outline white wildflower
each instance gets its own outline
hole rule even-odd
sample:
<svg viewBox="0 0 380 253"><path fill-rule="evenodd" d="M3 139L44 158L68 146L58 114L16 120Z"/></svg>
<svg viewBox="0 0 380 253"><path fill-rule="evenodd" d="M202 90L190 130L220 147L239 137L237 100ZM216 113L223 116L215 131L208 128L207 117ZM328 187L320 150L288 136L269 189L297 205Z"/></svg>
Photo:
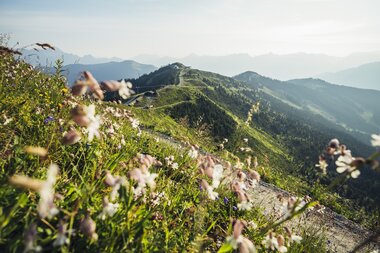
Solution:
<svg viewBox="0 0 380 253"><path fill-rule="evenodd" d="M60 223L58 229L58 233L56 238L53 243L53 246L58 247L63 246L65 244L69 245L69 239L66 234L67 234L67 225L69 224L62 222L64 221L60 221Z"/></svg>
<svg viewBox="0 0 380 253"><path fill-rule="evenodd" d="M233 229L233 233L232 235L227 237L226 240L233 248L233 249L237 249L239 245L239 244L243 242L244 238L242 235L243 230L246 225L246 222L243 220L235 220L234 222Z"/></svg>
<svg viewBox="0 0 380 253"><path fill-rule="evenodd" d="M372 146L379 147L380 147L380 134L378 135L373 134L371 135L372 139L371 142Z"/></svg>
<svg viewBox="0 0 380 253"><path fill-rule="evenodd" d="M99 214L99 218L100 218L105 221L106 217L112 217L117 211L120 205L118 204L120 203L110 203L107 197L104 197L103 200L103 209L101 213Z"/></svg>
<svg viewBox="0 0 380 253"><path fill-rule="evenodd" d="M214 189L218 187L223 176L223 166L220 164L218 164L214 166L212 174L212 180L213 178L212 186Z"/></svg>
<svg viewBox="0 0 380 253"><path fill-rule="evenodd" d="M42 247L37 245L37 229L36 224L32 223L26 232L24 240L25 248L23 252L25 253L30 252L38 252L42 251Z"/></svg>
<svg viewBox="0 0 380 253"><path fill-rule="evenodd" d="M352 157L350 153L347 153L344 155L339 156L336 162L337 167L336 169L338 173L348 172L352 178L356 178L360 175L360 171L354 166L352 164L355 159Z"/></svg>
<svg viewBox="0 0 380 253"><path fill-rule="evenodd" d="M119 95L124 99L126 99L135 93L134 92L131 88L132 88L132 84L129 82L125 82L124 78L120 83L120 87L118 91Z"/></svg>
<svg viewBox="0 0 380 253"><path fill-rule="evenodd" d="M314 166L317 167L321 169L323 174L326 174L328 165L326 161L323 157L320 157L319 162L319 163Z"/></svg>
<svg viewBox="0 0 380 253"><path fill-rule="evenodd" d="M196 159L198 156L198 151L193 145L188 153L188 156L193 159Z"/></svg>
<svg viewBox="0 0 380 253"><path fill-rule="evenodd" d="M218 193L214 191L213 187L212 187L208 184L206 180L202 180L201 183L201 188L207 192L209 199L214 200L216 200L218 197Z"/></svg>

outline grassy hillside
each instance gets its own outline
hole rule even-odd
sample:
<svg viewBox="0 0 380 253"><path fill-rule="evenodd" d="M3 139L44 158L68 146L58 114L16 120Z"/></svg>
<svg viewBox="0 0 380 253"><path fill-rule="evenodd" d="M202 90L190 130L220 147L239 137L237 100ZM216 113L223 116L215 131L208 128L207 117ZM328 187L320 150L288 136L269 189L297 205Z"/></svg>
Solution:
<svg viewBox="0 0 380 253"><path fill-rule="evenodd" d="M230 141L224 145L226 150L239 156L242 152L238 152L244 137L249 138L249 145L253 154L263 161L269 156L270 162L264 165L272 167L266 179L285 189L315 196L338 212L342 213L354 220L366 223L369 219L366 215L375 211L374 218L378 215L376 211L380 202L377 195L380 180L378 175L368 168L362 171L362 177L357 180L348 182L344 187L335 188L330 194L322 194L324 185L337 175L334 169L329 171L327 177L319 174L315 167L316 159L330 139L337 137L350 147L354 154L365 156L371 153L374 149L355 139L342 129L330 123L322 117L301 111L273 96L256 88L227 77L212 73L191 69L177 63L175 67L165 67L165 72L173 68L173 72L169 76L178 75L178 83L169 82L163 83L159 81L150 83L150 87L165 87L158 90L158 97L149 97L140 101L139 107L143 108L154 107L144 111L157 112L167 115L191 129L207 130L215 147L222 142L225 137ZM247 128L244 123L251 105L260 102L260 110L253 115L251 127ZM162 72L159 70L144 78L154 80L155 75ZM293 182L297 181L297 187L289 187L288 180ZM322 181L322 185L315 182ZM239 157L244 160L244 155Z"/></svg>
<svg viewBox="0 0 380 253"><path fill-rule="evenodd" d="M315 114L332 122L329 125L337 124L349 131L351 131L353 136L358 136L363 137L360 133L368 136L377 131L380 125L380 113L377 102L380 98L380 92L372 90L367 90L335 85L326 82L318 79L301 79L291 80L284 82L265 77L253 72L246 72L234 77L236 79L244 82L272 96L293 107L304 111L309 114Z"/></svg>
<svg viewBox="0 0 380 253"><path fill-rule="evenodd" d="M317 235L299 231L304 238L300 244L290 242L290 234L286 232L283 226L275 225L273 218L262 214L259 206L241 209L241 196L234 194L227 182L213 188L212 196L219 195L216 199L210 197L206 182L212 183L210 178L200 172L200 168L210 169L204 163L212 159L215 164L222 163L219 159L200 156L195 160L194 154L189 153L189 148L177 148L168 142L162 141L156 131L188 139L193 144L201 144L207 140L197 129L184 127L158 110L153 112L95 100L89 96L73 97L67 88L58 68L56 76L48 76L34 69L30 65L14 60L11 55L5 54L0 58L0 171L0 252L30 252L42 250L46 252L184 252L213 251L230 252L236 247L248 247L251 251L254 244L261 253L268 251L262 242L269 230L278 234L284 234L290 252L324 252L325 242ZM254 142L276 160L287 162L286 155L267 135L244 125L238 118L230 121L242 127L235 131L237 141L248 134L248 142ZM80 127L78 119L73 116L81 108L89 115L91 106L95 106L95 116L90 116L91 127ZM272 173L271 162L259 160L264 177ZM228 237L233 234L234 226L236 236L242 234L244 241L236 244ZM236 156L227 150L219 152L230 159L236 166ZM210 116L216 110L222 108L216 105L210 109ZM202 104L208 106L210 101L204 96ZM81 139L70 137L74 130ZM245 172L250 166L244 163L242 168ZM209 144L204 147L210 150L216 149ZM223 164L225 174L231 169ZM138 125L137 117L142 123L142 131ZM96 134L94 140L90 133ZM235 226L230 222L235 219Z"/></svg>

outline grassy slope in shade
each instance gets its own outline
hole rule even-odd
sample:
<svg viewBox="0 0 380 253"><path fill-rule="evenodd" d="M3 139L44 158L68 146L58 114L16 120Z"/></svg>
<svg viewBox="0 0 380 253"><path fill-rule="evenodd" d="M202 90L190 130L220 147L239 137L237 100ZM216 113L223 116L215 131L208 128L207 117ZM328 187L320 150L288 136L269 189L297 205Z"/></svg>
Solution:
<svg viewBox="0 0 380 253"><path fill-rule="evenodd" d="M342 86L334 85L318 79L297 79L284 82L261 76L253 72L246 72L234 77L236 79L242 81L267 93L296 108L303 110L309 114L317 114L327 119L352 131L354 136L358 136L362 137L361 133L365 134L367 140L369 135L378 131L380 124L380 112L378 109L378 102L380 99L380 91L367 90Z"/></svg>
<svg viewBox="0 0 380 253"><path fill-rule="evenodd" d="M356 67L347 69L333 73L326 73L318 75L319 78L326 80L332 83L347 85L351 86L365 89L369 89L380 90L379 74L380 72L380 62L373 62L365 64Z"/></svg>
<svg viewBox="0 0 380 253"><path fill-rule="evenodd" d="M31 224L36 224L36 244L40 246L47 252L160 252L195 252L202 248L215 252L227 236L232 234L229 218L240 218L257 223L259 227L265 226L270 221L260 213L259 207L247 212L233 210L238 201L225 184L217 189L220 197L217 201L207 200L204 191L199 190L199 176L196 162L187 156L187 149L178 150L163 142L157 142L153 134L144 132L140 137L137 130L132 127L128 119L112 113L119 106L112 103L96 103L96 114L102 116L101 139L89 143L84 132L82 141L72 146L65 146L61 144L62 133L72 127L80 128L70 121L70 103L93 103L87 99L74 99L70 97L60 75L48 76L32 69L29 65L15 61L10 57L0 57L0 112L1 116L0 135L0 248L1 252L23 252L25 232ZM155 205L154 197L147 193L146 198L134 198L130 187L122 188L118 202L120 207L114 215L103 220L99 216L102 210L102 198L109 195L111 189L104 184L104 172L108 170L115 175L126 176L136 164L133 159L138 153L148 153L164 163L164 158L173 155L175 160L179 165L179 169L173 169L169 166L151 168L151 172L158 173L155 192L164 194ZM14 174L20 174L42 180L46 179L47 169L51 162L57 163L60 170L54 190L61 196L54 201L61 212L53 219L40 219L36 211L39 198L38 194L31 191L14 188L9 185L8 178ZM159 112L151 112L153 117L147 118L146 111L137 108L130 112L118 111L127 114L135 113L146 126L173 135L187 134L189 139L197 142L200 137L193 136L192 128L188 130ZM250 141L254 141L267 150L269 159L287 162L281 148L276 148L275 143L262 133L247 127L242 127L242 133L234 133L240 135L252 132ZM325 246L320 237L303 234L304 238L301 245L295 245L289 250L294 253L306 248L308 252L325 252ZM88 212L96 224L96 229L99 239L91 242L79 229L81 221ZM52 246L57 234L60 221L67 223L70 234L70 244L60 248ZM44 147L48 149L48 156L44 159L25 153L24 148L29 145ZM259 230L247 229L243 234L259 246L263 237L259 234ZM263 166L263 170L271 173L271 168ZM270 165L273 161L260 161L258 162ZM116 133L108 132L113 124ZM121 137L124 136L126 143L121 146ZM228 203L223 202L224 196L229 199ZM12 120L5 125L6 118ZM134 181L127 181L131 187ZM200 138L199 145L205 140ZM152 125L154 121L162 123Z"/></svg>

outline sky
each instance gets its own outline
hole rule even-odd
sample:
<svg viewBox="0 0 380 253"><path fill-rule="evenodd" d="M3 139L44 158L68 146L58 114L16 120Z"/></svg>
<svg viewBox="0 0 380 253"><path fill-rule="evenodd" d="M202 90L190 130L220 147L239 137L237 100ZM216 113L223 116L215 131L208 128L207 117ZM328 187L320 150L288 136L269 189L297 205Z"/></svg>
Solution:
<svg viewBox="0 0 380 253"><path fill-rule="evenodd" d="M197 0L68 0L64 1L42 0L0 0L0 33L11 34L11 46L18 42L21 47L37 42L48 42L67 52L79 55L90 54L100 57L112 57L129 58L143 54L177 57L183 57L192 53L200 55L223 55L239 53L247 53L253 56L269 53L286 54L301 52L342 56L357 52L380 51L380 0Z"/></svg>

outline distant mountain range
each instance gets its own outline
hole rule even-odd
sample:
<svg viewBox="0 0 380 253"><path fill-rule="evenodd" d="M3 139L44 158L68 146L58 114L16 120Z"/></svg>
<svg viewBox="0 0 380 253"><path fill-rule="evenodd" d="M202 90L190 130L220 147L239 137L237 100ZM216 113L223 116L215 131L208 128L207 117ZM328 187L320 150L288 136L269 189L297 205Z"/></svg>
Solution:
<svg viewBox="0 0 380 253"><path fill-rule="evenodd" d="M319 75L318 77L329 82L334 83L342 84L355 87L363 88L380 90L380 60L379 62L375 62L362 65L358 67L343 70L338 72L332 73L327 73Z"/></svg>
<svg viewBox="0 0 380 253"><path fill-rule="evenodd" d="M379 107L380 95L380 91L361 89L339 85L335 85L319 79L308 78L306 79L296 79L285 82L262 76L254 72L245 72L234 77L237 80L242 81L258 89L263 93L275 98L292 107L297 109L301 112L316 114L347 129L355 135L357 131L368 136L372 133L376 133L379 129L380 123L380 112Z"/></svg>
<svg viewBox="0 0 380 253"><path fill-rule="evenodd" d="M157 69L154 65L141 64L134 61L128 60L127 61L117 62L112 62L96 64L73 64L67 65L63 67L63 73L67 78L69 85L72 85L80 76L81 72L86 71L90 71L94 76L98 80L119 80L125 78L137 78L143 75L151 72Z"/></svg>
<svg viewBox="0 0 380 253"><path fill-rule="evenodd" d="M311 54L301 53L284 55L268 54L253 57L247 54L235 54L223 56L201 56L193 54L179 59L171 57L163 57L151 55L142 55L132 58L136 61L124 61L119 58L97 58L90 55L86 55L82 57L74 54L67 53L57 48L55 51L49 50L22 50L24 60L34 65L36 65L52 67L57 59L63 59L66 66L68 80L71 84L77 77L79 72L85 70L96 71L95 76L101 79L107 79L136 78L143 74L149 73L157 68L152 65L159 66L167 65L179 61L194 68L214 72L225 75L230 76L247 71L255 71L260 73L265 76L270 76L276 79L283 80L296 79L308 77L316 77L334 83L361 88L374 89L380 90L380 52L362 53L357 53L344 57L336 57L319 54Z"/></svg>
<svg viewBox="0 0 380 253"><path fill-rule="evenodd" d="M65 65L74 64L96 64L109 62L113 61L118 62L124 60L119 58L114 57L110 58L97 58L91 55L80 56L73 54L65 52L58 48L55 50L46 50L38 49L38 51L33 49L21 49L22 55L25 61L35 66L41 65L42 66L54 66L55 62L59 59L63 59Z"/></svg>
<svg viewBox="0 0 380 253"><path fill-rule="evenodd" d="M161 66L176 62L180 62L191 67L207 71L215 72L224 75L231 76L236 75L245 71L255 71L264 75L269 76L281 80L286 80L298 78L313 77L328 72L335 72L354 67L371 62L380 61L380 50L379 52L357 53L344 57L337 57L320 54L313 54L299 53L283 55L271 54L267 54L256 56L251 56L247 54L235 54L223 56L203 56L192 54L183 58L162 57L151 55L142 55L132 58L138 62L152 64L156 66Z"/></svg>

